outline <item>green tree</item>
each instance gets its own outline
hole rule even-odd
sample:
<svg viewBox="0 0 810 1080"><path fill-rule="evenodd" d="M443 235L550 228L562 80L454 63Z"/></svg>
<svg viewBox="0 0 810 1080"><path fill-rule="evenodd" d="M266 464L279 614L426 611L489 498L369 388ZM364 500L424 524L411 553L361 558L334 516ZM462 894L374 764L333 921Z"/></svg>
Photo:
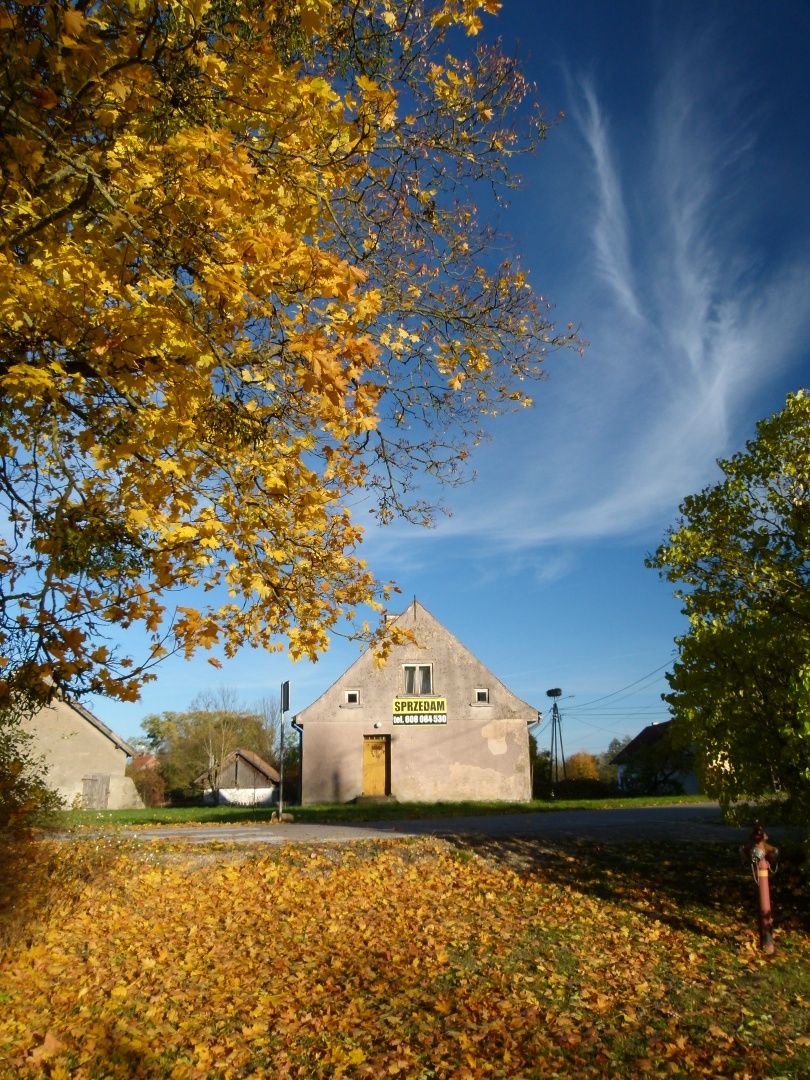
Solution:
<svg viewBox="0 0 810 1080"><path fill-rule="evenodd" d="M631 740L632 736L625 736L621 738L616 737L610 741L606 750L597 756L599 780L607 784L617 785L618 779L618 767L612 761L618 754Z"/></svg>
<svg viewBox="0 0 810 1080"><path fill-rule="evenodd" d="M532 781L532 798L546 798L548 794L551 765L549 749L539 749L535 733L530 732L529 737L530 762Z"/></svg>
<svg viewBox="0 0 810 1080"><path fill-rule="evenodd" d="M726 805L741 798L777 795L786 801L799 820L807 821L810 810L810 450L810 396L804 390L788 396L784 410L757 424L757 437L748 442L745 450L719 463L724 479L683 502L680 521L646 563L674 584L689 621L689 631L677 640L679 657L668 677L671 692L664 697L671 707L681 742L694 741L707 792Z"/></svg>

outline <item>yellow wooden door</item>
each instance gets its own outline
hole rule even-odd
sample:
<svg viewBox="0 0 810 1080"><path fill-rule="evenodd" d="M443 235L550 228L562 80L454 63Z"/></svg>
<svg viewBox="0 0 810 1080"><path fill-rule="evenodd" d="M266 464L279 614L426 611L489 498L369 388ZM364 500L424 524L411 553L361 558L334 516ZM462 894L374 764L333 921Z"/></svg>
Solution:
<svg viewBox="0 0 810 1080"><path fill-rule="evenodd" d="M388 780L388 767L389 763L388 736L364 736L363 759L363 795L368 796L384 796L388 794L389 785Z"/></svg>

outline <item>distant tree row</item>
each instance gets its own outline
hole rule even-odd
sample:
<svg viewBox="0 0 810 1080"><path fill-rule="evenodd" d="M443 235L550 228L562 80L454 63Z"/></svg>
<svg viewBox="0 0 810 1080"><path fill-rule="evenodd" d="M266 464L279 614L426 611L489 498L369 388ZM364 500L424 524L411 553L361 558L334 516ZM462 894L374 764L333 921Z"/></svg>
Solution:
<svg viewBox="0 0 810 1080"><path fill-rule="evenodd" d="M533 782L533 798L548 798L553 790L556 797L609 797L619 794L618 781L618 767L612 764L614 758L630 741L630 736L613 739L605 751L598 754L578 751L566 759L564 772L560 765L552 786L552 770L550 750L539 750L535 736L530 735L530 748Z"/></svg>

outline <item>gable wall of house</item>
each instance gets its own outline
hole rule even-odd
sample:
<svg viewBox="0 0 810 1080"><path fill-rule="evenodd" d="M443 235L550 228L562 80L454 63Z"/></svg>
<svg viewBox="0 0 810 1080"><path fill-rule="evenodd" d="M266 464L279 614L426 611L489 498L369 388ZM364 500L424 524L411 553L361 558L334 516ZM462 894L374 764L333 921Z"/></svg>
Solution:
<svg viewBox="0 0 810 1080"><path fill-rule="evenodd" d="M225 762L219 778L219 787L224 788L264 788L273 787L272 783L265 773L258 769L250 762L240 755L234 755Z"/></svg>
<svg viewBox="0 0 810 1080"><path fill-rule="evenodd" d="M450 801L472 799L528 800L530 796L528 724L537 718L537 709L519 699L422 606L414 603L396 622L415 631L419 646L407 645L395 648L384 667L378 669L367 652L321 697L296 717L303 726L302 802L344 802L370 793L364 790L364 744L368 737L387 737L389 794L401 801ZM393 700L418 696L406 694L404 667L410 664L432 666L431 693L422 698L446 704L445 723L396 723ZM476 690L487 690L488 702L476 702Z"/></svg>
<svg viewBox="0 0 810 1080"><path fill-rule="evenodd" d="M107 809L117 809L139 807L143 805L132 780L125 776L127 753L67 702L56 700L51 705L41 709L24 727L33 737L32 751L35 756L41 757L47 766L49 786L58 792L68 807L82 799L86 789L84 781L86 777L109 777L108 788Z"/></svg>

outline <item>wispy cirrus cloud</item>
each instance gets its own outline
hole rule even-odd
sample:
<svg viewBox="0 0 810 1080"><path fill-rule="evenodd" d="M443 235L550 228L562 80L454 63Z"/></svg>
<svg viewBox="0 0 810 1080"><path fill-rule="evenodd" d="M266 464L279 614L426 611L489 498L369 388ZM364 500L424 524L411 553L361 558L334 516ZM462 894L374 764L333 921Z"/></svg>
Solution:
<svg viewBox="0 0 810 1080"><path fill-rule="evenodd" d="M642 319L630 249L631 229L628 221L621 179L615 167L609 129L590 79L580 83L580 98L574 110L574 116L583 135L590 155L597 195L592 223L592 246L597 270L610 289L618 306L635 319Z"/></svg>
<svg viewBox="0 0 810 1080"><path fill-rule="evenodd" d="M768 121L749 107L743 79L725 65L716 35L680 44L670 42L646 101L636 100L631 117L608 111L595 78L571 79L573 105L567 138L580 140L580 184L566 191L565 204L553 209L579 225L583 257L561 277L572 282L557 304L578 313L591 344L585 361L557 361L532 413L501 422L494 444L480 453L478 483L453 495L454 515L423 539L464 540L470 553L496 549L503 557L557 544L643 534L660 535L684 496L714 479L716 458L736 450L753 431L753 420L768 411L758 399L776 400L789 387L789 372L810 324L805 300L810 259L759 247L750 237L763 223L758 126ZM411 561L422 548L411 530L393 531L382 542L390 553L406 535Z"/></svg>

